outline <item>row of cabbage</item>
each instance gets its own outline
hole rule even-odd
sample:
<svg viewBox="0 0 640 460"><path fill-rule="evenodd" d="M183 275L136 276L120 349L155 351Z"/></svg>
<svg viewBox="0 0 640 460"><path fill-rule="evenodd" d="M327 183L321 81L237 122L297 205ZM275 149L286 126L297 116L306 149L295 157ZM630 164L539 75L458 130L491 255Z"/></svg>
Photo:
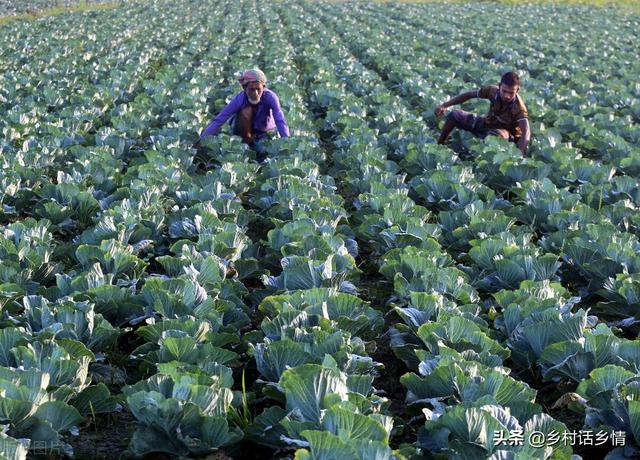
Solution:
<svg viewBox="0 0 640 460"><path fill-rule="evenodd" d="M174 455L200 455L240 439L241 416L234 418L235 429L226 422L230 407L243 405L242 396L232 393L233 375L227 364L237 363L238 351L251 342L258 369L277 400L286 399L286 411L273 406L253 426L258 441L297 446L307 443L312 453L333 448L336 440L354 437L347 427L357 424L361 441L344 449L357 449L363 459L379 451L387 455L391 418L381 414L386 400L373 396L371 384L377 364L367 357L367 344L357 333L373 337L381 325L380 316L354 296L336 293L339 287L355 292L347 279L356 275L354 241L336 232L346 214L337 196L327 196L333 187L330 177L319 175L317 163L323 157L316 139L301 137L315 129L302 115L289 117L299 141L275 147L283 159L267 166L257 177L257 165L248 162L246 150L236 141L214 142L213 153L195 159L205 170L224 159L223 167L195 176L186 130L204 121L205 94L218 106L233 89L233 79L210 83L211 69L224 63L229 71L252 64L258 56L241 52L259 48L252 37L238 47L207 50L205 29L190 34L187 42L154 66L151 78L130 77L133 84L123 103L114 103L111 113L118 115L96 125L95 146L78 145L85 139L68 140L44 161L24 167L23 158L7 155L8 170L20 175L14 194L5 196L5 220L25 212L24 202L41 198L33 214L51 221L28 219L6 227L7 259L14 262L5 272L3 315L8 322L29 314L33 302L46 320L39 328L48 331L37 338L15 326L4 329L8 369L38 369L12 356L23 342L38 348L43 339L59 356L74 362L82 380L58 397L68 404L64 427L36 413L25 428L17 418L7 417L9 436L24 436L34 446L57 449L62 443L57 433L30 432L35 420L44 427L48 421L54 432L66 432L81 420L73 410L80 408L72 397L81 389L96 397L84 403L85 415L115 410L117 402L125 403L139 424L130 446L133 455L162 451ZM255 272L257 265L251 254L260 250L246 235L247 225L258 220L275 227L262 254L267 266L271 260L282 274L264 279L275 291L329 286L267 301L260 309L266 317L259 332L240 338L238 333L249 320L243 299L248 293L239 280ZM156 374L123 389L124 398L113 398L104 384L88 387L89 377L117 386L134 378L113 365L111 353L119 334L130 335L134 331L145 342L132 353L138 375ZM289 87L288 113L304 114L299 95L296 106L295 71L280 77L283 92ZM68 164L55 180L43 186L48 196L26 175L29 170L51 175L64 161ZM313 374L324 392L313 405L304 405L307 392L318 393L318 388L296 388ZM260 432L273 416L282 416L281 433L268 437ZM223 15L260 26L254 18L237 8ZM88 340L87 351L75 342L63 342L67 335ZM88 161L68 162L61 152L83 155ZM236 197L245 193L250 197L247 211ZM15 151L18 138L5 146L7 153ZM207 63L191 69L194 56ZM238 41L235 31L220 43ZM59 245L52 235L72 241ZM32 135L45 142L50 139L38 132ZM291 304L301 308L297 315L291 315ZM296 156L285 158L286 149L295 150ZM283 36L274 38L278 45L286 46ZM55 388L45 382L39 385L50 392ZM320 419L320 407L332 409ZM310 216L292 215L292 208ZM36 130L43 120L34 115ZM208 18L208 24L217 24L216 18ZM213 29L218 35L230 31ZM226 279L234 271L238 278Z"/></svg>
<svg viewBox="0 0 640 460"><path fill-rule="evenodd" d="M419 435L419 445L427 451L460 455L465 458L506 454L507 449L535 455L550 455L529 445L502 448L493 443L494 431L524 429L547 432L563 429L564 425L541 413L541 407L533 403L536 393L526 385L508 376L509 370L502 366L510 352L488 336L488 324L482 319L478 293L469 285L467 276L455 267L453 261L434 239L438 233L437 225L429 224L431 213L410 199L397 165L387 159L390 154L378 141L380 132L390 144L418 142L423 129L411 130L411 121L418 125L421 120L411 117L401 103L342 46L336 45L333 31L328 30L320 39L329 59L326 64L333 74L309 67L306 74L315 76L312 86L318 93L330 86L333 97L318 98L318 112L326 111L325 121L333 139L335 170L352 187L362 187L349 192L358 193L352 222L360 239L368 243L379 258L380 271L394 282L396 312L408 323L395 329L392 344L400 357L406 358L409 369L420 370L421 376L411 373L404 376L401 381L409 390L408 403L426 407L427 422ZM406 114L406 124L399 136L394 117L387 113L375 113L386 110ZM298 36L295 41L305 46L319 40L317 28L312 36ZM371 127L358 113L370 113ZM480 433L470 420L485 424ZM441 148L441 155L452 157L451 152ZM477 340L466 341L468 336L475 336ZM564 447L565 454L572 449Z"/></svg>
<svg viewBox="0 0 640 460"><path fill-rule="evenodd" d="M635 383L638 372L637 353L638 341L617 338L606 324L598 324L598 318L572 306L581 301L556 282L559 278L585 296L594 292L611 301L593 309L607 319L625 319L615 325L632 325L636 309L633 290L637 240L626 220L634 214L628 195L606 193L624 183L625 190L638 188L633 169L610 158L568 160L567 153L575 155L576 149L556 149L544 144L534 151L534 160L524 159L495 143L467 143L474 157L473 165L448 163L438 147L431 145L418 157L397 150L399 138L390 141L389 159L399 156L406 172L433 170L410 181L413 196L437 214L442 241L451 254L438 252L430 269L423 266L429 252L408 251L406 261L394 254L390 261L383 256L380 270L394 285L396 310L406 323L397 328L396 344L408 365L418 365L426 379L403 378L409 389L408 400L432 399L442 378L431 375L438 360L435 344L453 333L457 351L487 352L493 345L466 342L468 337L487 332L485 319L492 319L498 337L510 348L512 368L530 371L534 380L583 382L577 389L586 408L586 428L613 429L627 433L631 446L623 452L632 456L638 446L638 432L633 420L637 411ZM495 292L491 310L480 323L484 330L450 321L448 313L443 316L449 324L420 328L423 322L443 310L443 299L419 299L411 289L422 285L429 292L455 280L467 280L484 295ZM393 66L406 69L406 62L392 56L387 50L402 49L402 42L374 52L365 44L382 36L390 22L378 12L368 22L383 26L364 32L358 26L364 15L354 15L344 7L318 14L324 24L332 24L362 61L374 70ZM459 264L453 275L412 284L407 275L430 273L438 266L453 267ZM417 333L429 350L419 364L405 352L414 345ZM361 69L345 79L357 87L375 87ZM450 449L442 438L426 436L430 448ZM445 299L469 302L474 296L465 291L462 296L445 292ZM607 178L581 177L580 173L601 171L608 164ZM397 308L397 300L415 295L406 308ZM633 121L633 112L622 106L623 122ZM441 387L449 397L453 376ZM613 204L603 206L602 197L614 195ZM596 205L590 194L595 187L601 199ZM637 128L624 127L631 142ZM619 219L613 209L621 209L632 208ZM411 104L412 100L396 86L392 87ZM443 406L437 405L438 412L434 418L440 420ZM602 392L614 400L603 404ZM508 432L518 432L518 427L501 427ZM491 438L483 446L491 453ZM580 151L593 154L579 143ZM510 204L499 196L513 197ZM538 247L531 243L542 236ZM577 281L587 278L587 287ZM375 53L386 54L381 60ZM468 455L482 455L472 450ZM603 384L606 375L612 380ZM465 398L454 394L457 401ZM374 126L384 132L384 126Z"/></svg>
<svg viewBox="0 0 640 460"><path fill-rule="evenodd" d="M234 398L232 372L226 364L235 361L240 327L248 322L248 309L241 298L247 291L238 279L227 279L227 268L247 244L240 200L219 181L191 179L189 141L174 135L193 125L193 118L181 117L180 108L186 106L191 117L206 119L206 90L195 83L209 83L209 68L198 68L200 54L220 64L227 58L227 45L212 50L206 34L212 32L232 42L239 32L221 26L221 16L243 18L240 7L228 4L214 17L205 15L206 5L199 6L200 22L187 21L179 8L166 8L163 14L150 17L144 8L109 12L100 17L76 16L59 20L75 26L50 38L52 47L33 51L32 66L10 68L5 79L20 84L2 84L14 99L5 100L6 119L4 130L18 135L5 137L5 179L16 181L3 192L3 220L19 220L2 228L2 339L3 453L10 458L24 458L28 450L71 453L60 433L76 433L82 418L116 410L124 404L140 423L129 446L135 456L160 449L178 454L205 453L241 436L226 420ZM128 367L117 366L119 342L135 333L141 345L133 352ZM115 29L137 16L141 25L118 41L110 41L114 31L104 28L105 18ZM69 100L53 101L34 89L47 84L47 69L52 71L51 87ZM19 41L31 41L33 36L17 27ZM85 119L95 103L102 111L90 120ZM76 46L89 47L82 56L84 65L79 64ZM69 65L52 67L51 54ZM181 99L171 98L169 91L185 91ZM153 442L170 440L169 448ZM131 386L121 386L150 375ZM96 104L96 96L109 99ZM133 368L138 375L125 374Z"/></svg>
<svg viewBox="0 0 640 460"><path fill-rule="evenodd" d="M243 253L243 260L235 260L234 268L241 278L255 270L269 270L280 274L276 276L262 275L267 291L260 294L259 312L262 319L258 330L246 334L260 379L251 387L266 399L281 402L285 409L273 403L252 422L246 412L239 424L244 423L248 439L277 448L308 446L311 454L302 450L296 455L334 455L336 446L346 439L357 438L349 445L342 446L347 456L358 455L362 458L370 458L378 452L387 457L390 450L387 444L391 427L391 418L381 414L386 400L371 395L373 374L378 366L367 355L367 345L358 334L374 337L381 324L380 316L355 296L338 292L339 289L355 292L350 280L357 274L353 258L357 252L354 242L341 233L349 229L341 223L346 214L341 205L341 199L333 193L333 180L319 174L318 165L323 159L313 124L306 120L304 104L296 88L297 72L287 51L290 46L282 35L265 28L263 38L268 44L262 56L241 56L254 60L263 60L267 71L279 68L280 72L272 84L279 94L290 94L290 98L284 101L297 138L270 145L270 154L278 153L276 159L265 164L256 175L257 166L247 162L247 154L238 142L221 139L203 141L205 148L200 159L203 163L222 161L222 170L239 170L240 185L245 187L247 206L255 212L254 226L270 229L259 249L261 264L251 263L248 250ZM260 23L250 15L245 19L248 27L260 28ZM229 61L233 67L247 64L231 55ZM242 49L253 50L259 47L249 39ZM247 167L254 168L254 175L247 174ZM284 295L267 295L285 291Z"/></svg>
<svg viewBox="0 0 640 460"><path fill-rule="evenodd" d="M392 458L389 442L394 420L387 414L388 400L376 394L372 384L381 366L369 356L382 329L382 315L356 296L359 271L354 263L359 251L351 230L346 223L347 214L332 177L320 173L326 159L317 134L317 127L308 110L296 52L286 31L277 17L262 15L254 25L262 28L264 47L261 57L269 74L275 75L272 85L286 105L289 122L297 128L297 138L273 144L268 148L274 159L264 165L248 200L265 221L266 234L261 264L278 276L264 274L262 280L268 294L258 306L262 319L260 326L264 337L251 348L260 377L256 382L255 391L282 404L272 405L257 416L246 432L250 440L276 448L298 448L295 458Z"/></svg>

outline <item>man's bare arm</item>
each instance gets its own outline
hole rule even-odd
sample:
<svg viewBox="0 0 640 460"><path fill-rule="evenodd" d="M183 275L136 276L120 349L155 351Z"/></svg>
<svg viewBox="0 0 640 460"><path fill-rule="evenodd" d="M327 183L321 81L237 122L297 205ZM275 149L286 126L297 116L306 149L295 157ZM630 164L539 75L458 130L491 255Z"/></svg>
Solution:
<svg viewBox="0 0 640 460"><path fill-rule="evenodd" d="M518 147L524 156L526 156L526 152L530 138L530 127L528 119L522 117L518 122L521 132L521 136L519 142Z"/></svg>
<svg viewBox="0 0 640 460"><path fill-rule="evenodd" d="M438 116L442 115L448 107L455 105L461 104L471 99L478 97L478 91L470 91L461 94L443 103L437 107L434 111L435 115Z"/></svg>

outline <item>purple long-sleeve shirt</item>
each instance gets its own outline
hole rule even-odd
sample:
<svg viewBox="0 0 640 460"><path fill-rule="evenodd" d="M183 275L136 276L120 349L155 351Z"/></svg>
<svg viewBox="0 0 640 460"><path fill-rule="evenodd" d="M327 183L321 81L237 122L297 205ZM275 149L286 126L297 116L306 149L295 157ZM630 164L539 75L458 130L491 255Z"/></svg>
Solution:
<svg viewBox="0 0 640 460"><path fill-rule="evenodd" d="M260 101L257 105L253 120L253 132L256 138L259 139L265 136L267 132L272 130L277 127L278 132L281 137L290 137L289 129L277 96L273 91L265 88L262 94ZM234 115L250 104L245 92L240 92L235 96L202 132L201 137L218 134L222 126Z"/></svg>

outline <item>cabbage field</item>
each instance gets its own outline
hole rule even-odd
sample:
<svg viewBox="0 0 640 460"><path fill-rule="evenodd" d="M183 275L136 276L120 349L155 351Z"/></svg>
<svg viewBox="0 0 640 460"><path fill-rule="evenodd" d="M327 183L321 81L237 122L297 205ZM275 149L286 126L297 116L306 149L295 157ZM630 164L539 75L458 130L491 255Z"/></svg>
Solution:
<svg viewBox="0 0 640 460"><path fill-rule="evenodd" d="M336 460L637 458L640 453L640 51L640 14L582 6L298 1L265 3L223 0L142 0L104 10L13 21L0 28L0 458L176 458ZM479 140L457 130L446 147L435 144L443 120L434 118L433 108L450 97L498 81L502 72L513 69L521 74L533 135L527 158L503 139ZM226 134L206 138L200 151L191 148L201 130L238 90L237 72L257 65L264 70L282 104L293 137L267 141L268 160L260 163L239 139ZM487 112L486 100L466 103L464 109Z"/></svg>

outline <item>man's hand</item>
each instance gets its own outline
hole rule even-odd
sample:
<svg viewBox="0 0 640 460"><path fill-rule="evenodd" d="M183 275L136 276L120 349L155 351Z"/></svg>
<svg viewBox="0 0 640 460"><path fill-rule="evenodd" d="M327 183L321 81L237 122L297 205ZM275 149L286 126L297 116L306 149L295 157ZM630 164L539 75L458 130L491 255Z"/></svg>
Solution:
<svg viewBox="0 0 640 460"><path fill-rule="evenodd" d="M437 117L442 116L447 109L448 108L444 106L444 104L437 106L434 111L434 113L436 116Z"/></svg>
<svg viewBox="0 0 640 460"><path fill-rule="evenodd" d="M456 105L461 104L471 99L478 97L478 90L474 91L471 91L463 93L441 104L434 109L434 114L438 117L442 115L450 107Z"/></svg>
<svg viewBox="0 0 640 460"><path fill-rule="evenodd" d="M526 153L530 138L531 135L529 121L525 118L518 120L518 122L521 132L521 137L519 142L518 147L522 153L523 157L527 157L527 153Z"/></svg>

